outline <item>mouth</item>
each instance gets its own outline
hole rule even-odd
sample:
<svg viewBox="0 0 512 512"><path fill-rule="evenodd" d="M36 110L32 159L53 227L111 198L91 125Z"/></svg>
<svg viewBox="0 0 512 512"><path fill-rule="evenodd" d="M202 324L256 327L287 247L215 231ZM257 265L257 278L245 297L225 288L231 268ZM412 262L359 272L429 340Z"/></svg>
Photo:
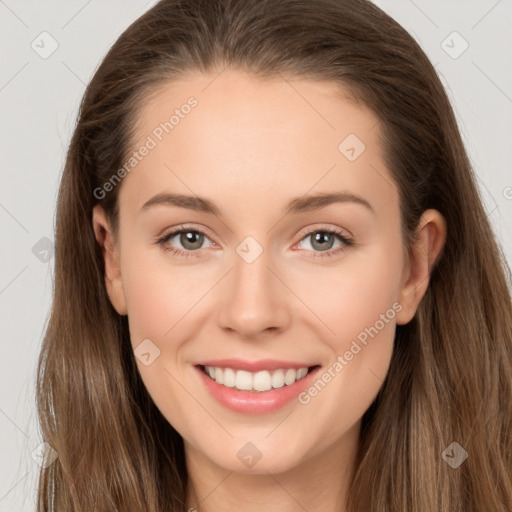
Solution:
<svg viewBox="0 0 512 512"><path fill-rule="evenodd" d="M244 370L227 367L213 366L200 364L195 366L202 371L207 377L216 383L226 388L230 388L234 391L238 391L251 392L256 394L268 392L291 386L317 370L321 365L304 366L295 368L278 368L253 372Z"/></svg>
<svg viewBox="0 0 512 512"><path fill-rule="evenodd" d="M244 364L245 367L258 365L255 371L236 369L228 366L218 360L215 366L200 364L193 365L200 383L215 401L227 409L245 415L262 415L274 413L288 404L292 404L305 389L311 386L322 365L302 366L303 363L296 364L292 363L274 362L263 366L263 362ZM231 365L239 367L243 364L235 364L232 359ZM273 365L275 369L268 369Z"/></svg>

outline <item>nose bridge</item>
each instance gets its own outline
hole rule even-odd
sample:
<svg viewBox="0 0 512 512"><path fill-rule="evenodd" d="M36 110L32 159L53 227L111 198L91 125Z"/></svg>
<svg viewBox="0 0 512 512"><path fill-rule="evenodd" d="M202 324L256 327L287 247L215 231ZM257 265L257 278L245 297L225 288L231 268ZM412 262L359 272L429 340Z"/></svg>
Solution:
<svg viewBox="0 0 512 512"><path fill-rule="evenodd" d="M245 337L254 337L260 332L270 328L282 328L287 320L286 301L282 299L286 289L279 280L269 268L274 267L272 253L251 236L243 240L235 249L236 253L233 259L233 269L223 294L224 296L221 302L220 320L222 327L235 330Z"/></svg>

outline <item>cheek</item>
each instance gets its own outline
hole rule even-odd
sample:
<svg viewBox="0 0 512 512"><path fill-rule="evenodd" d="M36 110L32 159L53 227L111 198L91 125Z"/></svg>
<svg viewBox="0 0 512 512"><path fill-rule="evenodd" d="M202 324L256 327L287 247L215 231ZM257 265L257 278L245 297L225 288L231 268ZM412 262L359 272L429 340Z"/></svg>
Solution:
<svg viewBox="0 0 512 512"><path fill-rule="evenodd" d="M166 286L165 278L161 275L159 280L154 280L151 271L138 270L131 273L129 284L124 286L127 298L128 316L132 341L133 345L145 338L157 340L163 339L168 332L178 320L178 313L175 309L180 302L177 292L170 286Z"/></svg>
<svg viewBox="0 0 512 512"><path fill-rule="evenodd" d="M336 266L318 265L313 271L305 269L300 271L300 280L296 269L289 269L285 279L293 284L294 292L306 302L308 307L319 322L318 327L324 339L339 353L343 353L350 345L351 341L361 333L363 339L365 330L376 324L379 331L383 330L383 337L389 337L391 333L389 323L393 324L399 305L395 304L399 293L403 262L399 242L395 245L390 242L357 248L354 252L347 252L346 256ZM384 326L381 320L384 314Z"/></svg>
<svg viewBox="0 0 512 512"><path fill-rule="evenodd" d="M308 305L322 321L322 340L330 349L331 357L313 385L302 396L301 403L305 405L320 424L331 422L330 434L335 437L340 430L347 429L353 421L361 417L374 400L386 377L393 350L396 316L402 307L397 301L402 269L401 245L397 242L372 246L347 259L336 271L326 267L316 271L314 280L303 280L302 294L309 290ZM333 423L328 414L334 414L339 420Z"/></svg>
<svg viewBox="0 0 512 512"><path fill-rule="evenodd" d="M189 318L191 308L199 299L198 293L204 286L194 270L183 266L172 265L166 258L164 251L159 248L139 248L135 242L130 250L127 246L126 253L130 255L122 269L123 285L127 304L131 338L134 345L146 338L157 340L159 344L172 342L173 335L183 324L184 317Z"/></svg>
<svg viewBox="0 0 512 512"><path fill-rule="evenodd" d="M133 249L123 271L123 284L127 301L130 336L140 375L148 392L159 409L167 416L170 423L181 432L189 422L190 397L180 383L186 382L187 376L177 362L180 355L180 346L188 339L188 335L183 331L193 315L190 305L197 302L197 286L186 286L188 274L175 267L165 265L165 259L156 257L156 251L147 251ZM141 356L145 353L151 354L146 362ZM172 410L172 417L167 414Z"/></svg>

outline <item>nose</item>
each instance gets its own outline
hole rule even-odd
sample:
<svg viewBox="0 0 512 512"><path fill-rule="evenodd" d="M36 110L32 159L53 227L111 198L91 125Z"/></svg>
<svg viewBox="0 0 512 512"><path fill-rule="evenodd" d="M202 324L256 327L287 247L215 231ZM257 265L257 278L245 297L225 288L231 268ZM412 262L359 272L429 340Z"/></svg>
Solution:
<svg viewBox="0 0 512 512"><path fill-rule="evenodd" d="M221 291L222 297L219 304L218 322L222 329L237 332L241 338L253 340L266 337L272 333L276 334L286 329L290 319L289 301L292 294L279 276L279 272L274 269L266 250L259 257L250 264L237 254L234 259L234 267L225 281Z"/></svg>

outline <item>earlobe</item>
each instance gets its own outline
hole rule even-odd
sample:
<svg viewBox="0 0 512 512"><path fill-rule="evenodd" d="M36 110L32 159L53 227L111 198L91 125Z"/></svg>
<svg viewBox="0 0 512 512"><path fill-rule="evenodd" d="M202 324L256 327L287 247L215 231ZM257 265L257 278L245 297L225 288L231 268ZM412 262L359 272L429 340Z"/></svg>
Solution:
<svg viewBox="0 0 512 512"><path fill-rule="evenodd" d="M93 209L93 227L95 236L102 249L104 261L105 274L104 276L107 293L112 304L118 314L123 315L127 314L126 302L124 292L118 255L116 253L116 248L113 233L105 211L100 205L96 205Z"/></svg>
<svg viewBox="0 0 512 512"><path fill-rule="evenodd" d="M398 299L403 308L396 316L397 324L404 325L411 321L421 300L426 292L429 284L431 271L441 252L446 240L446 222L443 216L436 210L430 209L425 211L420 219L414 242L409 251L409 261L404 270L404 282Z"/></svg>

